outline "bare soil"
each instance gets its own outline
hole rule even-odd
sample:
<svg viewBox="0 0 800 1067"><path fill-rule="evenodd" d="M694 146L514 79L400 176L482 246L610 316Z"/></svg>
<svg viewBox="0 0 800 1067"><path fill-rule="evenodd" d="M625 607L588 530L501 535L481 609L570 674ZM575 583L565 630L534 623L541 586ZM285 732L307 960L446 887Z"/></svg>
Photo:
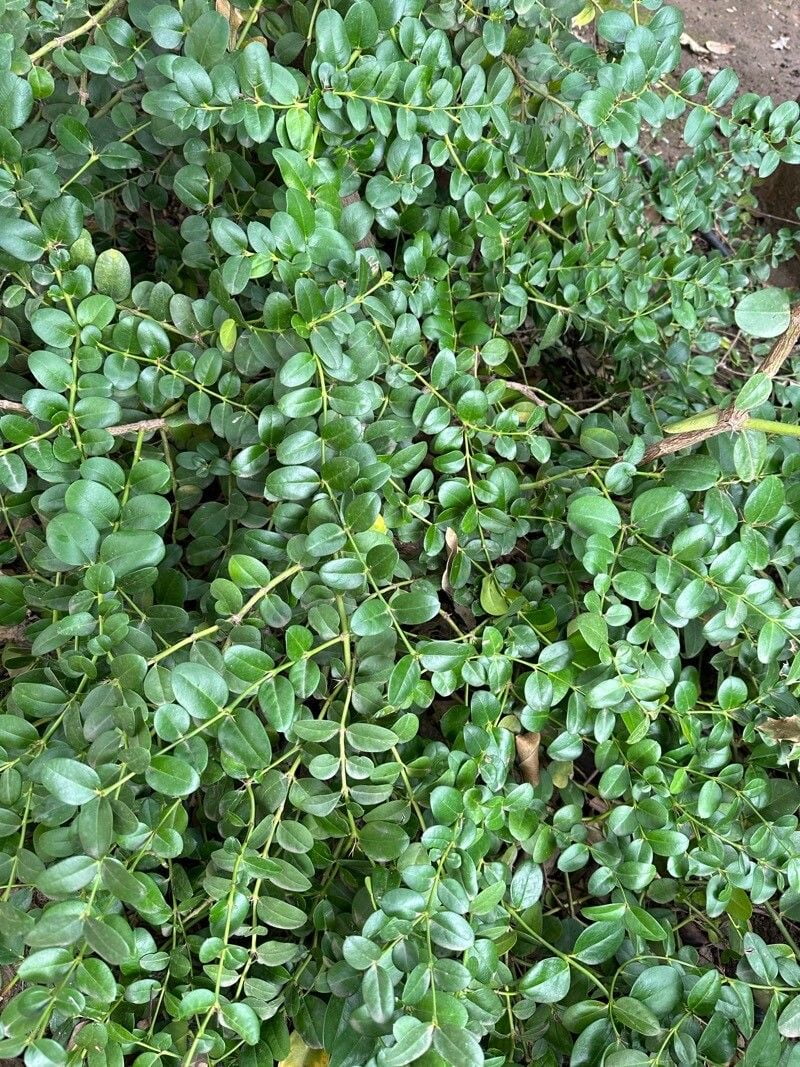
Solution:
<svg viewBox="0 0 800 1067"><path fill-rule="evenodd" d="M685 28L682 69L696 67L711 76L724 67L731 67L739 74L741 91L770 96L776 104L788 99L800 101L800 0L670 0L684 11ZM775 227L788 224L800 225L800 167L783 164L758 190L764 221ZM776 270L772 280L774 284L800 287L800 258L796 257ZM685 150L680 134L667 131L658 148L667 159L674 159Z"/></svg>
<svg viewBox="0 0 800 1067"><path fill-rule="evenodd" d="M673 0L684 12L687 32L695 42L704 47L708 41L732 47L732 51L722 54L693 54L688 46L684 49L686 66L696 66L709 72L730 65L739 74L743 90L771 96L776 103L800 97L800 0Z"/></svg>

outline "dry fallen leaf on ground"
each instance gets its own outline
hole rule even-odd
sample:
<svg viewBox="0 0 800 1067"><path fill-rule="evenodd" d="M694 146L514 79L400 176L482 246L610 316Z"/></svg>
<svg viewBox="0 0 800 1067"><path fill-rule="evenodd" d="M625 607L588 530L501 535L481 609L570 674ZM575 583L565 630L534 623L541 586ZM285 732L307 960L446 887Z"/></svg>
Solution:
<svg viewBox="0 0 800 1067"><path fill-rule="evenodd" d="M774 39L771 43L771 48L775 50L785 50L789 47L790 41L789 37L785 34L781 34L778 38Z"/></svg>
<svg viewBox="0 0 800 1067"><path fill-rule="evenodd" d="M694 54L703 55L709 54L709 50L703 45L697 41L689 34L685 32L680 35L680 45L687 48Z"/></svg>
<svg viewBox="0 0 800 1067"><path fill-rule="evenodd" d="M705 43L706 48L709 53L716 55L727 55L734 51L736 46L733 44L711 40L707 40Z"/></svg>

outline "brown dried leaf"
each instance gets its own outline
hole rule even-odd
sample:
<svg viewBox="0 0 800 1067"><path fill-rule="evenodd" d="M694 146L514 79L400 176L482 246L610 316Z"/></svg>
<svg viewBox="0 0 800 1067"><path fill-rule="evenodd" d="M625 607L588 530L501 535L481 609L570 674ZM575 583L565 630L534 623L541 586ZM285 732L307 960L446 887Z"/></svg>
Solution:
<svg viewBox="0 0 800 1067"><path fill-rule="evenodd" d="M450 579L450 571L453 560L459 550L459 546L457 534L453 529L448 527L445 534L445 539L447 550L447 555L445 567L441 581L442 590L453 600L454 611L465 625L470 629L474 628L476 621L475 616L469 608L456 600L453 594L453 589Z"/></svg>
<svg viewBox="0 0 800 1067"><path fill-rule="evenodd" d="M444 570L441 581L442 590L451 596L453 591L449 575L452 562L458 550L459 546L457 534L452 528L448 527L445 533L445 541L447 549L447 556Z"/></svg>
<svg viewBox="0 0 800 1067"><path fill-rule="evenodd" d="M541 739L541 733L535 733L517 734L515 739L518 765L521 774L525 781L534 786L539 785L539 750Z"/></svg>
<svg viewBox="0 0 800 1067"><path fill-rule="evenodd" d="M680 35L680 45L687 48L694 54L701 55L705 55L709 54L709 49L693 38L687 33L685 32Z"/></svg>
<svg viewBox="0 0 800 1067"><path fill-rule="evenodd" d="M795 715L783 718L768 719L758 724L759 730L765 735L778 741L787 741L800 745L800 716Z"/></svg>
<svg viewBox="0 0 800 1067"><path fill-rule="evenodd" d="M229 40L231 47L235 47L238 29L244 20L242 13L226 0L215 0L215 8L218 13L223 15L228 20L230 28L229 33Z"/></svg>
<svg viewBox="0 0 800 1067"><path fill-rule="evenodd" d="M736 46L733 44L711 40L707 40L705 43L706 48L709 53L716 55L727 55L734 51Z"/></svg>

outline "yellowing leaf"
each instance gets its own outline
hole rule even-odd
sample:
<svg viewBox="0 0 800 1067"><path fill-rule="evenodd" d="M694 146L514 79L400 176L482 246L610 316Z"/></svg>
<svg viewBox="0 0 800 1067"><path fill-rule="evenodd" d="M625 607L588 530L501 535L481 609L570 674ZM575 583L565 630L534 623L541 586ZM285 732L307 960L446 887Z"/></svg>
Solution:
<svg viewBox="0 0 800 1067"><path fill-rule="evenodd" d="M593 21L596 15L596 10L594 4L590 1L584 7L572 20L572 27L579 28L588 25Z"/></svg>
<svg viewBox="0 0 800 1067"><path fill-rule="evenodd" d="M560 789L566 788L573 776L574 770L574 764L571 762L560 761L551 763L548 767L552 780L555 786Z"/></svg>
<svg viewBox="0 0 800 1067"><path fill-rule="evenodd" d="M494 616L500 616L506 614L512 609L512 605L515 600L521 599L522 595L516 590L512 588L508 589L502 589L492 575L487 575L483 580L481 585L480 604L487 613Z"/></svg>
<svg viewBox="0 0 800 1067"><path fill-rule="evenodd" d="M299 1033L296 1031L291 1034L289 1056L279 1063L278 1067L328 1067L330 1056L326 1051L312 1048L306 1045Z"/></svg>
<svg viewBox="0 0 800 1067"><path fill-rule="evenodd" d="M237 338L237 329L235 321L229 317L223 322L219 332L220 345L225 352L231 352L235 346Z"/></svg>
<svg viewBox="0 0 800 1067"><path fill-rule="evenodd" d="M389 530L383 516L379 513L370 529L375 532L385 533Z"/></svg>

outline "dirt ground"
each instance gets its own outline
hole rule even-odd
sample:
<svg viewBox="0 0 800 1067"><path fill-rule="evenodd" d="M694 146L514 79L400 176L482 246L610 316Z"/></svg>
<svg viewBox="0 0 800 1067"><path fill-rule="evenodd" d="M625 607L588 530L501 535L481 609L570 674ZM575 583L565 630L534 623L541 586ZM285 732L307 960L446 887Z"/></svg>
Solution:
<svg viewBox="0 0 800 1067"><path fill-rule="evenodd" d="M776 103L786 99L797 99L800 95L800 0L673 0L684 11L687 33L698 46L709 49L707 53L693 53L691 45L685 45L686 65L709 71L725 66L732 66L740 76L742 89L772 96ZM721 45L723 50L717 51L713 45Z"/></svg>
<svg viewBox="0 0 800 1067"><path fill-rule="evenodd" d="M771 96L776 104L788 99L800 99L800 0L671 0L684 11L685 19L682 68L697 67L710 76L723 67L731 67L739 74L741 90ZM783 166L759 188L759 198L765 221L772 220L775 227L797 219L800 206L800 168ZM800 288L800 257L796 257L776 270L773 283ZM667 133L659 146L661 153L669 159L685 150L680 140Z"/></svg>

